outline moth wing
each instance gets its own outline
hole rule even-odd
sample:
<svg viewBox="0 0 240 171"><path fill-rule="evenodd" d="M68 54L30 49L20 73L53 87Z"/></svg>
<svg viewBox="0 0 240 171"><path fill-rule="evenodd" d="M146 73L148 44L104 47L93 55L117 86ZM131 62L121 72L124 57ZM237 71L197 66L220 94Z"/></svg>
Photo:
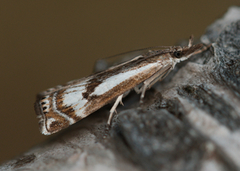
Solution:
<svg viewBox="0 0 240 171"><path fill-rule="evenodd" d="M86 105L88 107L88 101L83 98L82 94L84 91L87 84L87 79L82 79L71 85L67 83L65 86L60 87L60 86L38 94L37 100L35 104L35 110L37 114L39 121L39 126L40 130L43 134L48 135L59 131L78 121L87 116L84 111Z"/></svg>
<svg viewBox="0 0 240 171"><path fill-rule="evenodd" d="M139 49L122 53L117 55L115 55L101 59L97 60L95 64L94 71L94 72L98 72L103 71L111 67L111 68L117 65L122 64L129 63L127 62L131 61L137 57L145 57L149 55L149 52L158 51L158 53L164 49L169 48L169 46L153 46L155 47L151 47Z"/></svg>

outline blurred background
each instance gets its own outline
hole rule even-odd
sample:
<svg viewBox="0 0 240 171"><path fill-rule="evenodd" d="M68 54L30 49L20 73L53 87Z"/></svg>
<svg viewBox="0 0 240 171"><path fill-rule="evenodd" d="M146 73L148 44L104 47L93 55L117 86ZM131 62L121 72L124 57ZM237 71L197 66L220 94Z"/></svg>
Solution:
<svg viewBox="0 0 240 171"><path fill-rule="evenodd" d="M5 1L0 1L0 113L0 162L10 159L15 156L38 144L52 136L45 136L40 133L38 129L38 124L33 106L36 94L41 91L54 86L92 74L94 62L98 59L124 52L145 47L160 45L175 45L179 40L188 39L192 33L197 39L203 34L207 26L223 15L231 5L240 5L239 0L231 1L208 0L196 1L138 1L134 0L130 1L112 1L108 0L94 1L31 1L27 0L23 1Z"/></svg>

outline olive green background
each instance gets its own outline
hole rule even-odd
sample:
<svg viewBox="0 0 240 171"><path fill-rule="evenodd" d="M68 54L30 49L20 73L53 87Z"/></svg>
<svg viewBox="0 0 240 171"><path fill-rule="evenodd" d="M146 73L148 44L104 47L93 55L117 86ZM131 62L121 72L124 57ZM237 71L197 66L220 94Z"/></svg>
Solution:
<svg viewBox="0 0 240 171"><path fill-rule="evenodd" d="M106 57L127 51L157 45L173 45L178 41L182 39L187 39L192 33L197 37L203 34L207 26L223 15L231 5L240 5L239 0L233 1L221 1L217 0L211 1L207 0L197 1L184 0L180 1L132 1L134 0L123 1L104 0L98 1L60 1L33 1L19 0L13 1L8 0L4 1L0 1L0 76L1 80L0 89L0 162L11 158L17 155L35 145L50 137L40 134L36 117L33 106L35 99L35 95L39 92L46 89L87 75L91 73L94 63L97 59Z"/></svg>

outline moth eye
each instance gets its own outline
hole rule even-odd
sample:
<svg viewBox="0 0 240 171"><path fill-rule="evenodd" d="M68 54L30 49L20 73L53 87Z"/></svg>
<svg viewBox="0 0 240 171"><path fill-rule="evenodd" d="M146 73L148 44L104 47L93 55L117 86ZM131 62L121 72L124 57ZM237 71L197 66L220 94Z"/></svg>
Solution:
<svg viewBox="0 0 240 171"><path fill-rule="evenodd" d="M180 51L176 51L175 50L174 55L176 58L180 58L182 54L182 52Z"/></svg>

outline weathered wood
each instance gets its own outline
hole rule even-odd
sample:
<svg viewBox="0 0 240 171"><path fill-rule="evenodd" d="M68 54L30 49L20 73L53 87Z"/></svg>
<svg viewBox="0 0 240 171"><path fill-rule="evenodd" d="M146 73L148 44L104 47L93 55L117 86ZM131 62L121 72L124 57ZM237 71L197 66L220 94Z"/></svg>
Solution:
<svg viewBox="0 0 240 171"><path fill-rule="evenodd" d="M9 161L0 166L0 170L89 170L114 170L118 171L123 170L150 170L154 171L161 170L185 170L183 171L209 170L213 171L218 170L240 170L240 74L240 8L232 7L223 18L218 20L209 27L202 39L205 43L214 43L213 48L179 65L175 69L165 80L155 85L152 89L147 92L144 105L139 106L139 96L133 93L124 99L125 106L118 109L119 114L114 117L112 129L107 133L105 128L110 106L106 106L80 122L72 126L68 129L56 135L50 140L32 149L15 159Z"/></svg>

